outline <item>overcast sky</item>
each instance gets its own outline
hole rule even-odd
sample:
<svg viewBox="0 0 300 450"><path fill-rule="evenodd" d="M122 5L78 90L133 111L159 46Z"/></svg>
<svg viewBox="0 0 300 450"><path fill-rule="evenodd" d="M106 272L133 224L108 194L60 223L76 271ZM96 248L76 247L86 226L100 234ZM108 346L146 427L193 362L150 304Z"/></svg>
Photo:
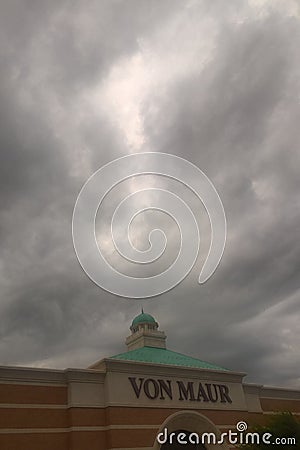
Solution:
<svg viewBox="0 0 300 450"><path fill-rule="evenodd" d="M300 9L298 0L189 0L29 1L1 1L0 26L1 69L0 102L0 184L0 312L0 364L61 368L86 367L97 360L125 350L124 343L132 318L139 313L141 306L155 317L168 336L167 347L234 370L248 372L247 381L276 385L300 386L300 350L300 244L300 127ZM210 177L222 198L228 222L228 239L223 259L215 274L206 284L199 286L197 280L209 243L209 235L205 233L199 259L190 275L174 290L150 300L120 299L102 290L89 279L79 265L72 245L71 224L73 207L83 183L99 167L117 157L150 150L182 156L195 164ZM98 222L104 233L114 203L129 187L124 186L105 205ZM142 249L155 216L146 216L134 230ZM166 218L157 217L169 230L169 257L178 247L177 237ZM197 213L205 231L207 224L199 206Z"/></svg>

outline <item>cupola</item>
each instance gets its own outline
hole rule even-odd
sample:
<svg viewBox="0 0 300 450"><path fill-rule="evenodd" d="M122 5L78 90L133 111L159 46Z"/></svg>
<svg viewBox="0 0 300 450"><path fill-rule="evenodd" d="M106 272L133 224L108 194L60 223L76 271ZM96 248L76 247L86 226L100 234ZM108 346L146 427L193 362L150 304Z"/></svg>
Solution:
<svg viewBox="0 0 300 450"><path fill-rule="evenodd" d="M126 338L126 343L128 350L133 350L137 348L146 347L166 348L166 336L164 332L158 330L159 325L153 316L144 312L142 308L141 313L133 319L132 323L130 327L131 335Z"/></svg>

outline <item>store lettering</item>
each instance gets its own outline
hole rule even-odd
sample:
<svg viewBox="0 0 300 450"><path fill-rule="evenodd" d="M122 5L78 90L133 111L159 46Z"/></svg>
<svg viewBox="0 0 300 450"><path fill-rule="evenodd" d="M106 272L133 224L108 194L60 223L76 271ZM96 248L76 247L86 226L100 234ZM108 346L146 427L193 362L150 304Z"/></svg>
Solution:
<svg viewBox="0 0 300 450"><path fill-rule="evenodd" d="M176 398L180 401L184 401L218 403L232 403L232 401L228 385L209 383L205 383L190 381L177 381L173 383L172 380L166 380L160 379L128 377L136 398L139 399L144 395L150 400L159 399L163 400Z"/></svg>

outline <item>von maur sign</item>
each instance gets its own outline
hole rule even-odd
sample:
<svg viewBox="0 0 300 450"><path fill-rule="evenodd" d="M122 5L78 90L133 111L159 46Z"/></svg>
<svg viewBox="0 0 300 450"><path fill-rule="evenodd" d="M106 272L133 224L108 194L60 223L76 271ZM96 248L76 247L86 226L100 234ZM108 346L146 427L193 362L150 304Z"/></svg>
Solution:
<svg viewBox="0 0 300 450"><path fill-rule="evenodd" d="M164 399L182 401L186 400L191 401L217 403L232 403L229 387L223 384L205 383L190 381L186 382L177 380L176 381L159 379L128 377L130 383L137 399L139 399L145 396L149 399L153 400L155 399L166 400Z"/></svg>

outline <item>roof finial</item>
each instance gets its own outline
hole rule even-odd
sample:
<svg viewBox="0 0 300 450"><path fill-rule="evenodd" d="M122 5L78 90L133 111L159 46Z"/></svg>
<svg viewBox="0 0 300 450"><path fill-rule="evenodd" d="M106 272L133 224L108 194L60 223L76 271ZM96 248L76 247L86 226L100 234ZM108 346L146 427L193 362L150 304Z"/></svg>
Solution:
<svg viewBox="0 0 300 450"><path fill-rule="evenodd" d="M144 312L143 307L141 309L143 315L144 313Z"/></svg>

